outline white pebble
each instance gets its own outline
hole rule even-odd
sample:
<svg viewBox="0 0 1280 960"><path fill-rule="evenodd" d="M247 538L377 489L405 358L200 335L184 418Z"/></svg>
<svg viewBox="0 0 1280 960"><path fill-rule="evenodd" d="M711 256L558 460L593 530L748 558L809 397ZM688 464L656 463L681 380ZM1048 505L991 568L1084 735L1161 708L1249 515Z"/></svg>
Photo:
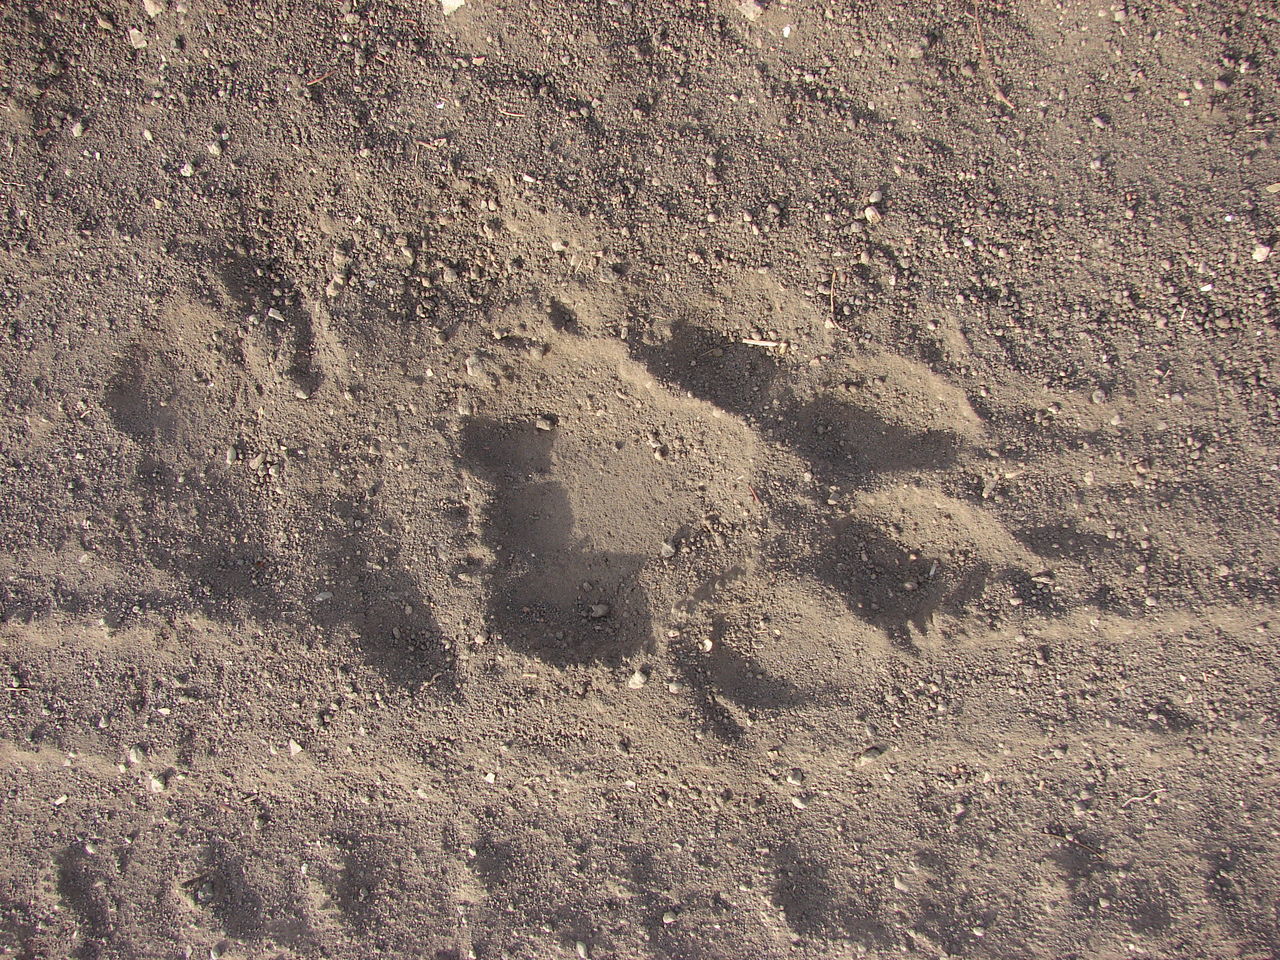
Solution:
<svg viewBox="0 0 1280 960"><path fill-rule="evenodd" d="M1272 248L1268 245L1264 244L1259 244L1255 246L1252 255L1255 262L1263 262L1270 256Z"/></svg>
<svg viewBox="0 0 1280 960"><path fill-rule="evenodd" d="M634 690L642 688L647 682L648 676L644 671L637 669L627 681L627 687Z"/></svg>

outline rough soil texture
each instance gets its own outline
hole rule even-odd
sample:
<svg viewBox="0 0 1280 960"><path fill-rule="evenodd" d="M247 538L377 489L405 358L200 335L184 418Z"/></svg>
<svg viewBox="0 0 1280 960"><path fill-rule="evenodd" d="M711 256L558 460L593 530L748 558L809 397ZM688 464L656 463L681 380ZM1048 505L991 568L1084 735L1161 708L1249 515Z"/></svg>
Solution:
<svg viewBox="0 0 1280 960"><path fill-rule="evenodd" d="M1280 12L1271 2L1021 0L915 3L469 0L452 14L427 0L51 0L0 5L0 465L0 957L107 958L1272 958L1280 948L1280 595L1278 355Z"/></svg>

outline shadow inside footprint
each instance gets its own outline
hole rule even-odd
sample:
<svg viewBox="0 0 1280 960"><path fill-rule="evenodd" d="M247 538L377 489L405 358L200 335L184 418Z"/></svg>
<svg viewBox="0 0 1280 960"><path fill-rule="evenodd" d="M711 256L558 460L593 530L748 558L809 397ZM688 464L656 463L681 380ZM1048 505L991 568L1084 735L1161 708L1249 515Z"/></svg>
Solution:
<svg viewBox="0 0 1280 960"><path fill-rule="evenodd" d="M558 665L599 661L616 664L651 641L651 626L646 595L636 579L645 557L597 549L574 531L574 518L568 490L553 474L552 452L557 432L540 430L533 424L476 419L469 422L463 437L463 456L469 466L492 485L493 493L485 518L484 540L496 556L489 606L490 621L503 640L516 649Z"/></svg>
<svg viewBox="0 0 1280 960"><path fill-rule="evenodd" d="M809 460L850 480L861 481L887 471L937 470L952 465L963 450L964 437L950 430L900 425L861 390L865 377L848 381L840 387L819 389L813 396L787 383L784 362L775 354L691 324L679 324L667 343L637 347L636 355L655 376L733 414L752 419L752 425L772 442L792 448Z"/></svg>
<svg viewBox="0 0 1280 960"><path fill-rule="evenodd" d="M912 549L875 524L852 520L838 521L825 549L815 552L812 572L841 593L852 612L885 630L897 642L910 647L911 627L921 634L927 634L936 613L953 613L980 600L993 573L991 565L976 557L934 557L926 549Z"/></svg>
<svg viewBox="0 0 1280 960"><path fill-rule="evenodd" d="M795 446L810 461L844 469L854 476L867 476L886 471L939 469L954 463L961 445L960 437L945 431L914 430L895 424L872 410L853 402L821 394L806 403L796 399L794 408Z"/></svg>

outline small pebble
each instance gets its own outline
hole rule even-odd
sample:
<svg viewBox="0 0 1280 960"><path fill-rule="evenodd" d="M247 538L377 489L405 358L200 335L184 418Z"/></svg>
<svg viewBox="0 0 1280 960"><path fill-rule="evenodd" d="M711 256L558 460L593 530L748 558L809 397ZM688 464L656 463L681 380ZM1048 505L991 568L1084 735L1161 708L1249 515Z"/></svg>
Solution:
<svg viewBox="0 0 1280 960"><path fill-rule="evenodd" d="M644 671L637 669L627 681L627 687L634 690L642 688L647 682L648 677Z"/></svg>
<svg viewBox="0 0 1280 960"><path fill-rule="evenodd" d="M192 163L188 162L181 167L179 174L184 177L189 177L193 176L195 169Z"/></svg>
<svg viewBox="0 0 1280 960"><path fill-rule="evenodd" d="M672 924L676 921L677 917L675 913L671 911L665 911L662 917L663 924L668 925Z"/></svg>
<svg viewBox="0 0 1280 960"><path fill-rule="evenodd" d="M1095 389L1091 395L1091 400L1093 404L1100 405L1104 403L1106 399L1106 393L1100 389Z"/></svg>
<svg viewBox="0 0 1280 960"><path fill-rule="evenodd" d="M1268 259L1272 250L1271 246L1264 244L1259 244L1255 246L1252 254L1253 260L1257 262L1262 262Z"/></svg>
<svg viewBox="0 0 1280 960"><path fill-rule="evenodd" d="M288 750L291 757L295 757L303 751L303 747L291 738L288 743Z"/></svg>
<svg viewBox="0 0 1280 960"><path fill-rule="evenodd" d="M875 225L880 224L883 220L883 216L876 206L868 204L864 210L864 216L868 223Z"/></svg>
<svg viewBox="0 0 1280 960"><path fill-rule="evenodd" d="M150 18L155 18L166 11L166 5L164 0L143 0L143 6L146 13Z"/></svg>
<svg viewBox="0 0 1280 960"><path fill-rule="evenodd" d="M669 542L663 542L660 547L660 556L664 559L669 559L675 556L676 552L677 552L675 546Z"/></svg>
<svg viewBox="0 0 1280 960"><path fill-rule="evenodd" d="M611 610L610 605L605 603L592 604L588 612L591 619L600 619L608 616Z"/></svg>
<svg viewBox="0 0 1280 960"><path fill-rule="evenodd" d="M577 941L575 944L575 951L578 957L586 960L589 956L588 948L586 943L582 941Z"/></svg>
<svg viewBox="0 0 1280 960"><path fill-rule="evenodd" d="M135 49L141 50L147 47L148 41L142 32L136 28L129 28L128 33L128 39L131 46Z"/></svg>
<svg viewBox="0 0 1280 960"><path fill-rule="evenodd" d="M535 422L535 426L537 430L547 432L552 431L555 426L555 422L553 418L544 415L537 418Z"/></svg>

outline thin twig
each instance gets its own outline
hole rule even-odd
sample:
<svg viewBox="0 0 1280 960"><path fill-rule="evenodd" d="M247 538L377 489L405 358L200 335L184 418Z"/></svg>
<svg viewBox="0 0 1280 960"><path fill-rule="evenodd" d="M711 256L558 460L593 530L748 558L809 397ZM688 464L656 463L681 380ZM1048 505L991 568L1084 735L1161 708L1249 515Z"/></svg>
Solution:
<svg viewBox="0 0 1280 960"><path fill-rule="evenodd" d="M499 104L496 108L499 112L506 116L514 118L525 118L526 114L521 113L508 110Z"/></svg>
<svg viewBox="0 0 1280 960"><path fill-rule="evenodd" d="M332 76L336 73L336 68L335 70L331 70L315 78L306 81L306 86L312 86L318 84Z"/></svg>
<svg viewBox="0 0 1280 960"><path fill-rule="evenodd" d="M997 82L994 68L985 44L979 8L979 0L972 0L973 5L972 16L975 24L976 34L980 63L993 95L997 101L1013 110L1014 105L1000 88Z"/></svg>
<svg viewBox="0 0 1280 960"><path fill-rule="evenodd" d="M1144 795L1131 797L1120 804L1121 809L1127 808L1132 803L1145 801L1161 793L1166 792L1168 788L1156 788Z"/></svg>
<svg viewBox="0 0 1280 960"><path fill-rule="evenodd" d="M789 346L787 341L766 340L753 338L742 338L740 342L747 345L761 347L769 350L780 356L785 354Z"/></svg>
<svg viewBox="0 0 1280 960"><path fill-rule="evenodd" d="M1102 856L1101 851L1083 842L1078 840L1066 833L1056 833L1046 828L1043 832L1048 836L1055 838L1074 845L1083 849L1100 857Z"/></svg>

